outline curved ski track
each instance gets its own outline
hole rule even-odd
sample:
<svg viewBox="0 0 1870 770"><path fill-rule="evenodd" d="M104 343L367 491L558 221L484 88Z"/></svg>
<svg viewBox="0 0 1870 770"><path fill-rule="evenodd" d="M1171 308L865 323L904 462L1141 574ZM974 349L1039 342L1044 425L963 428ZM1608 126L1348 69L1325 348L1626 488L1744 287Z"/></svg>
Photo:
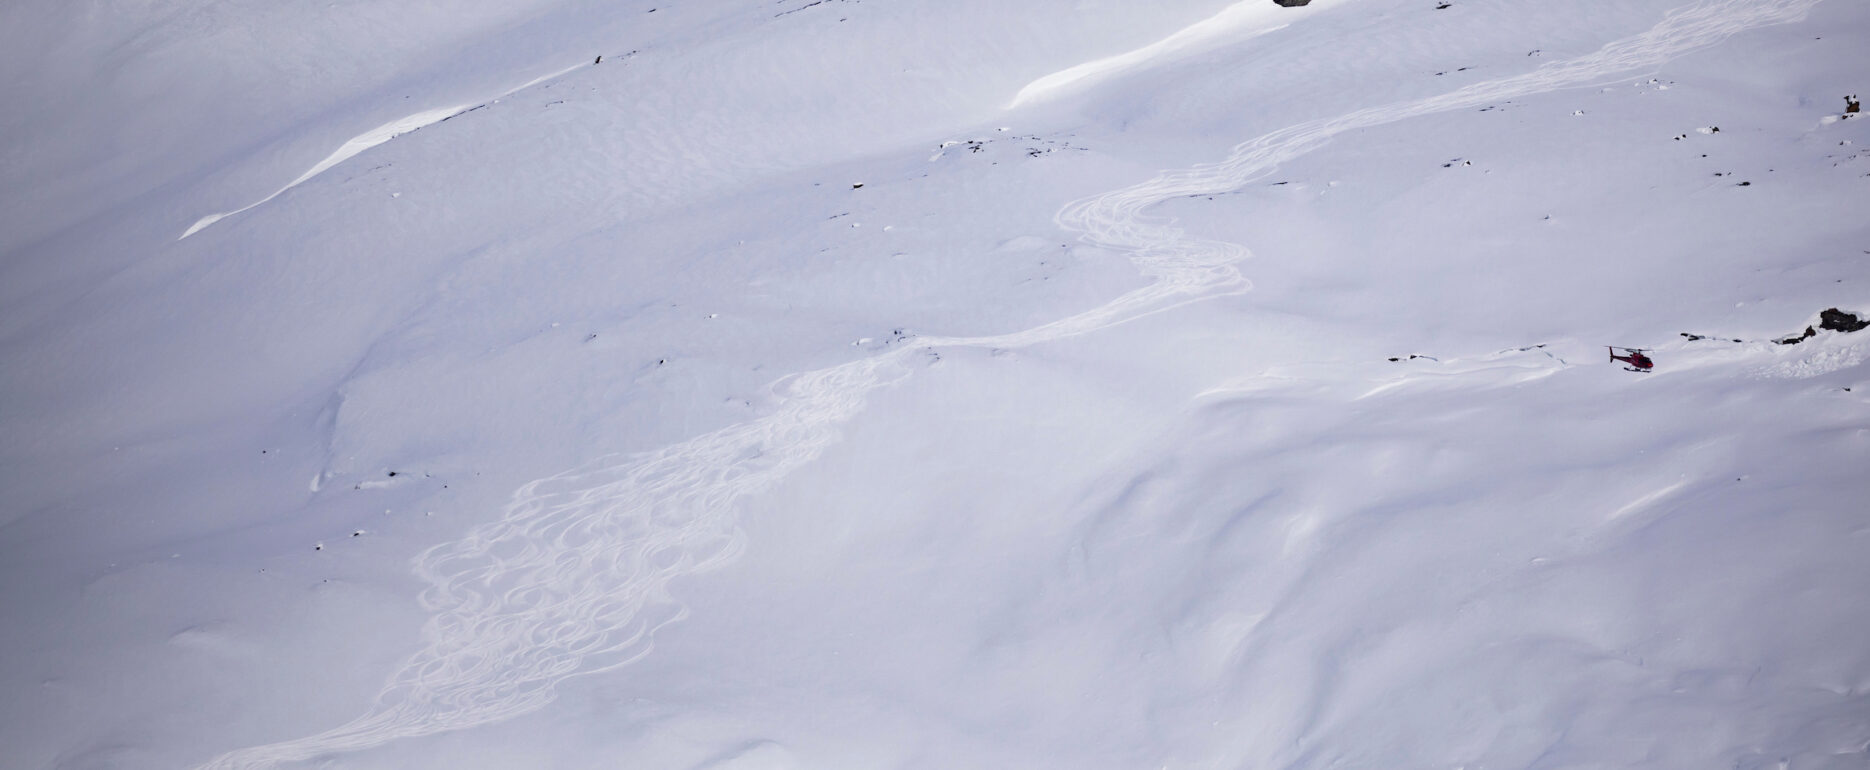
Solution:
<svg viewBox="0 0 1870 770"><path fill-rule="evenodd" d="M422 647L397 669L367 713L340 727L298 739L229 752L201 766L208 769L259 768L378 746L391 741L488 724L537 710L553 700L559 682L624 666L650 653L656 629L685 617L687 609L667 591L671 581L731 562L745 548L736 503L771 487L837 439L840 425L862 409L867 393L908 376L914 353L940 347L1016 348L1088 333L1194 301L1243 292L1251 286L1234 266L1249 253L1239 245L1189 239L1171 223L1145 215L1150 207L1174 198L1231 191L1345 132L1562 88L1587 85L1659 66L1669 59L1755 27L1796 21L1821 0L1707 0L1678 9L1645 33L1608 44L1595 53L1428 98L1380 106L1290 127L1240 144L1221 162L1166 172L1140 184L1071 203L1056 216L1057 223L1092 244L1129 253L1137 268L1155 281L1092 310L1023 331L983 337L916 338L877 356L783 378L774 385L774 413L643 455L605 458L519 488L503 517L418 555L414 570L430 584L421 601L433 614L423 630Z"/></svg>

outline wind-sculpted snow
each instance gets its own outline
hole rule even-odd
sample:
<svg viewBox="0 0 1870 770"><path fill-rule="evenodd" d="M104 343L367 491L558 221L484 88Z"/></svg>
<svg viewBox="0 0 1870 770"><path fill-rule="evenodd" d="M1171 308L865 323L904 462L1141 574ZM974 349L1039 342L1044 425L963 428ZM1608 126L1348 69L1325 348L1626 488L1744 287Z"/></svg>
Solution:
<svg viewBox="0 0 1870 770"><path fill-rule="evenodd" d="M176 240L185 239L228 217L238 215L276 199L281 195L359 154L404 135L481 108L495 100L520 92L540 83L569 73L583 65L578 65L536 78L520 86L508 90L496 97L476 104L466 104L422 111L390 122L356 136L346 141L324 159L273 193L242 208L201 217Z"/></svg>
<svg viewBox="0 0 1870 770"><path fill-rule="evenodd" d="M782 379L774 385L771 414L644 455L607 458L521 487L503 517L419 555L414 568L430 585L422 601L433 614L424 628L421 647L398 668L367 713L342 727L301 739L235 751L204 765L209 768L254 768L369 748L394 740L483 725L537 710L553 700L555 686L572 677L615 669L649 654L656 630L688 612L670 592L671 582L731 562L745 548L737 507L819 456L874 390L912 375L917 352L943 347L1019 348L1092 332L1190 302L1246 291L1251 286L1235 267L1249 252L1239 245L1191 239L1169 222L1146 215L1152 207L1174 198L1234 190L1343 132L1593 82L1649 68L1752 27L1796 20L1819 0L1713 0L1678 10L1645 33L1610 44L1592 54L1429 98L1376 107L1290 127L1239 145L1221 162L1163 173L1143 183L1067 205L1056 220L1087 242L1126 253L1152 283L1089 311L1016 333L979 337L917 337L876 356Z"/></svg>
<svg viewBox="0 0 1870 770"><path fill-rule="evenodd" d="M1038 79L1024 87L1015 97L1010 106L1015 107L1056 96L1060 93L1085 87L1091 83L1118 73L1223 40L1237 44L1242 40L1281 29L1288 25L1275 20L1289 18L1290 11L1281 10L1268 3L1237 2L1209 18L1183 29L1160 41L1126 53L1080 64Z"/></svg>

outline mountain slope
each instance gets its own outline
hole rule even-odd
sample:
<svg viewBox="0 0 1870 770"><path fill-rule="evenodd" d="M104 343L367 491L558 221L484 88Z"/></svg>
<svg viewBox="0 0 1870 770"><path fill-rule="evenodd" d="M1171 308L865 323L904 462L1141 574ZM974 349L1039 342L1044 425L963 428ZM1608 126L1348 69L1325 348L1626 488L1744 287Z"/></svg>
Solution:
<svg viewBox="0 0 1870 770"><path fill-rule="evenodd" d="M15 91L46 105L41 123L9 131L10 191L90 167L40 198L9 194L4 345L9 505L0 514L9 658L5 738L32 766L423 767L1854 766L1870 743L1864 651L1864 337L1829 333L1795 346L1772 344L1832 305L1864 313L1862 121L1837 118L1865 63L1863 11L1814 0L1452 5L1321 1L1311 6L791 2L750 10L534 3L407 22L422 34L383 49L379 26L346 12L239 9L148 19L144 40L223 41L231 28L378 56L288 100L263 87L213 80L194 92L301 114L257 120L139 109L135 80L64 64L157 130L145 158L107 151L123 137L53 99L62 69ZM1659 371L1640 376L1600 361L1602 343L1653 347ZM54 18L36 23L109 46L134 30ZM189 127L224 122L245 133L217 144L189 138ZM224 43L184 49L253 62L249 43Z"/></svg>

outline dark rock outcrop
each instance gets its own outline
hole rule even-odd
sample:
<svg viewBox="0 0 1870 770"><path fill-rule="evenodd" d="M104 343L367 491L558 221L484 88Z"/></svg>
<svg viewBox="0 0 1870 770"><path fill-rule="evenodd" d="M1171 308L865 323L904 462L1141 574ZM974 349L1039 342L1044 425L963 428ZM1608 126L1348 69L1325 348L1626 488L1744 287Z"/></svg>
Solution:
<svg viewBox="0 0 1870 770"><path fill-rule="evenodd" d="M1831 308L1820 312L1820 322L1817 327L1807 326L1801 334L1776 340L1775 343L1784 345L1797 344L1816 335L1818 329L1848 333L1870 328L1870 319L1860 318L1855 314L1842 311L1836 308Z"/></svg>
<svg viewBox="0 0 1870 770"><path fill-rule="evenodd" d="M1813 327L1807 326L1802 334L1775 340L1775 344L1788 345L1798 344L1816 335L1816 332Z"/></svg>
<svg viewBox="0 0 1870 770"><path fill-rule="evenodd" d="M1827 330L1846 332L1854 332L1870 327L1870 319L1859 318L1856 314L1844 312L1836 308L1832 308L1821 311L1819 328Z"/></svg>

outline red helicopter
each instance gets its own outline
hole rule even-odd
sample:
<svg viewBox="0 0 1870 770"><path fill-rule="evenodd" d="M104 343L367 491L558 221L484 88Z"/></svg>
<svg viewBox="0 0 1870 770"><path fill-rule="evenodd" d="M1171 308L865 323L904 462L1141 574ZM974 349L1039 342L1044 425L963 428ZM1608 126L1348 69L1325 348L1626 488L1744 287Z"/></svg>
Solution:
<svg viewBox="0 0 1870 770"><path fill-rule="evenodd" d="M1625 367L1628 371L1651 372L1655 363L1645 354L1645 349L1607 346L1611 361L1621 361L1629 365ZM1623 351L1624 355L1619 355L1618 351Z"/></svg>

